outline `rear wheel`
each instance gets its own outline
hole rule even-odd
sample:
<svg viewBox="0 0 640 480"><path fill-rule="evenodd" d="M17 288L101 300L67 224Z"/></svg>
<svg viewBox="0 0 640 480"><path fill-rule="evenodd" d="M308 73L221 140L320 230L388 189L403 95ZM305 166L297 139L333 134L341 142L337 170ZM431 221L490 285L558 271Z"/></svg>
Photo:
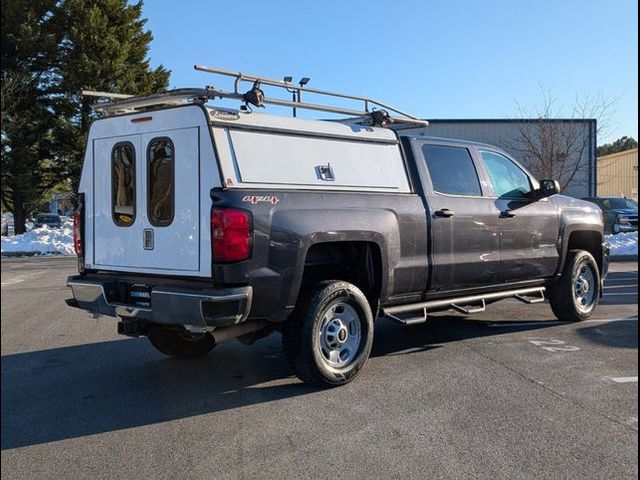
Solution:
<svg viewBox="0 0 640 480"><path fill-rule="evenodd" d="M373 318L369 304L363 293L352 284L342 281L329 281L319 283L304 296L286 323L283 333L283 342L286 355L296 375L304 382L319 386L337 386L345 384L352 380L359 372L369 356L373 340Z"/></svg>
<svg viewBox="0 0 640 480"><path fill-rule="evenodd" d="M150 342L157 350L166 355L174 357L187 359L200 357L205 355L211 351L216 345L215 341L212 335L208 333L197 334L193 334L187 331L171 330L156 328L150 331L148 335Z"/></svg>
<svg viewBox="0 0 640 480"><path fill-rule="evenodd" d="M579 321L587 319L593 315L600 297L601 287L599 270L595 259L589 252L582 250L571 250L568 255L562 275L558 281L549 287L548 292L551 307L558 320Z"/></svg>

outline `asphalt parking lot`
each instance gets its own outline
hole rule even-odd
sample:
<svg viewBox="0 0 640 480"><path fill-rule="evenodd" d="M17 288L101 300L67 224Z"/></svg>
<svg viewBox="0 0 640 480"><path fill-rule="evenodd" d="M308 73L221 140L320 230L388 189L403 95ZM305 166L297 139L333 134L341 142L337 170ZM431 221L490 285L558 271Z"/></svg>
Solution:
<svg viewBox="0 0 640 480"><path fill-rule="evenodd" d="M94 319L65 305L65 277L75 271L75 261L67 258L2 259L2 377L2 473L4 478L219 478L223 479L266 478L638 478L638 318L637 263L613 263L597 318L576 325L556 321L547 305L526 305L510 300L490 306L486 312L467 319L458 315L436 315L425 324L406 327L383 319L378 323L373 353L362 375L348 386L327 391L306 387L290 374L276 334L249 347L234 341L218 346L205 360L174 361L155 351L146 340L118 337L113 318Z"/></svg>

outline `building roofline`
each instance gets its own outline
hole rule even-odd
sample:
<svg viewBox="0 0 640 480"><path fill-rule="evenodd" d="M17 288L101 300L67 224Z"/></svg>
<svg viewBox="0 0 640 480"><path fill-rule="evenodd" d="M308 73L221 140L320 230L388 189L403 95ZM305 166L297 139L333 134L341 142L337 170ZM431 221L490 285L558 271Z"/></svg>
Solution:
<svg viewBox="0 0 640 480"><path fill-rule="evenodd" d="M614 153L596 157L598 161L602 160L606 160L614 158L628 155L635 152L637 153L638 151L638 147L637 146L636 148Z"/></svg>

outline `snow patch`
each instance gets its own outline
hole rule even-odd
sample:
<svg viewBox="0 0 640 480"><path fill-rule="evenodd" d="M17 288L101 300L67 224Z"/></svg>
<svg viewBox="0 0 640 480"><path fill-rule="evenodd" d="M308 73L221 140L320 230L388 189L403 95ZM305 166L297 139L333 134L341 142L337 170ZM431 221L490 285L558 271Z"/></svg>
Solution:
<svg viewBox="0 0 640 480"><path fill-rule="evenodd" d="M638 232L632 232L628 233L622 233L614 235L605 235L605 241L610 248L610 252L612 256L634 256L638 255Z"/></svg>
<svg viewBox="0 0 640 480"><path fill-rule="evenodd" d="M41 254L52 254L75 255L73 244L73 220L63 217L62 228L52 228L46 227L30 230L23 234L11 236L3 236L1 242L1 253L18 252L37 252Z"/></svg>

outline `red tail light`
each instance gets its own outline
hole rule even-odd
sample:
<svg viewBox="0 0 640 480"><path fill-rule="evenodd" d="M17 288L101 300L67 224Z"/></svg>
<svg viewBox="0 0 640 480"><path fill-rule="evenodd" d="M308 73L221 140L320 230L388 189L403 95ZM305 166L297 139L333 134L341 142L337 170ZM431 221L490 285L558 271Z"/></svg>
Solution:
<svg viewBox="0 0 640 480"><path fill-rule="evenodd" d="M82 226L81 224L82 220L81 209L76 209L73 215L73 236L74 248L75 252L78 257L83 257L82 240Z"/></svg>
<svg viewBox="0 0 640 480"><path fill-rule="evenodd" d="M251 212L243 210L228 208L213 208L211 215L211 236L213 261L221 263L241 261L250 257L252 248L253 233Z"/></svg>

